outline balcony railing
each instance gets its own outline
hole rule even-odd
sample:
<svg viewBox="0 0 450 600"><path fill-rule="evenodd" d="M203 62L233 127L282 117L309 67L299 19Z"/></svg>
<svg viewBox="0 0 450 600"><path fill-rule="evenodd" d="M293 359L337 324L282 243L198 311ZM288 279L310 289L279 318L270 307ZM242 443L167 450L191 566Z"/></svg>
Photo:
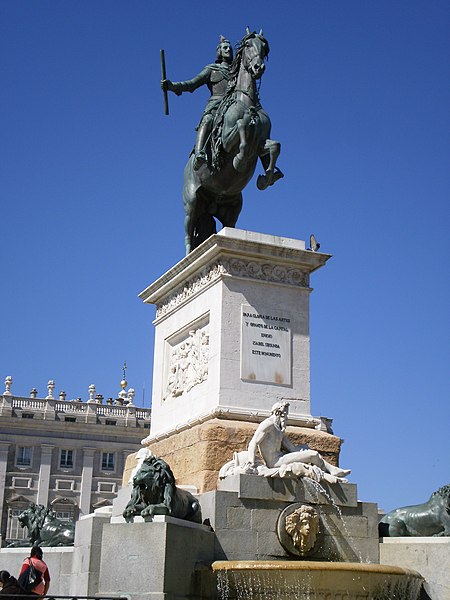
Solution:
<svg viewBox="0 0 450 600"><path fill-rule="evenodd" d="M56 420L64 420L64 416L75 417L77 422L86 423L95 423L111 425L107 420L113 420L115 425L134 427L150 423L151 410L147 408L137 407L132 403L121 405L117 402L104 404L98 401L64 400L53 398L42 399L26 397L19 397L6 394L0 397L0 416L14 416L19 417L24 413L33 414L35 419Z"/></svg>

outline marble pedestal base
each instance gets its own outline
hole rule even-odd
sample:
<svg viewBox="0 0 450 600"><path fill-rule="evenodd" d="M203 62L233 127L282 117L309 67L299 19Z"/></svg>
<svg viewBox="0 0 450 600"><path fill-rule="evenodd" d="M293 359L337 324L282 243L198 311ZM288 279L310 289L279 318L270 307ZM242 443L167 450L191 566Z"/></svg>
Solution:
<svg viewBox="0 0 450 600"><path fill-rule="evenodd" d="M212 236L138 295L146 303L156 305L151 427L147 442L152 443L180 430L213 418L249 421L267 418L275 401L290 402L289 424L328 431L331 425L331 419L312 416L310 408L310 293L310 274L325 265L330 255L305 250L304 241L227 228Z"/></svg>

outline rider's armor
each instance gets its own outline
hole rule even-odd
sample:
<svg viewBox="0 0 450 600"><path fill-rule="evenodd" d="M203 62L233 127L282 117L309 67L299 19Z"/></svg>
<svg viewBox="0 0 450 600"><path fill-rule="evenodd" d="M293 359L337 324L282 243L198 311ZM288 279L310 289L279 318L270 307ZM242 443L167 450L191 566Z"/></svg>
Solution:
<svg viewBox="0 0 450 600"><path fill-rule="evenodd" d="M204 151L204 147L211 129L213 119L218 106L224 95L227 89L229 78L229 64L225 62L220 63L213 63L205 66L199 74L190 80L172 83L172 89L178 96L183 92L192 92L203 85L207 85L211 95L205 108L199 123L196 129L198 133L195 148L194 169L198 169L202 163L206 162L206 154Z"/></svg>

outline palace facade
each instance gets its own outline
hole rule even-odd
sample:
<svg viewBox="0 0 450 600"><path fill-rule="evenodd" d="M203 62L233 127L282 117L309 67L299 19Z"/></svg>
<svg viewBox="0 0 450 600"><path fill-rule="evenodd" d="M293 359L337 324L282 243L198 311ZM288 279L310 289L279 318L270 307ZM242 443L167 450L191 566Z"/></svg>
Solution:
<svg viewBox="0 0 450 600"><path fill-rule="evenodd" d="M111 505L121 485L126 457L140 448L140 440L149 434L151 409L136 407L133 402L134 390L130 388L127 392L121 382L122 390L116 399L109 398L105 403L103 396L96 394L94 385L89 386L89 397L85 402L80 398L68 401L64 392L60 393L56 399L53 395L55 384L49 380L46 397L40 399L36 389L32 389L28 397L14 395L11 390L13 378L7 377L5 381L5 391L0 397L0 536L1 546L26 537L26 531L20 527L17 516L33 502L51 507L60 519L74 521L98 508Z"/></svg>

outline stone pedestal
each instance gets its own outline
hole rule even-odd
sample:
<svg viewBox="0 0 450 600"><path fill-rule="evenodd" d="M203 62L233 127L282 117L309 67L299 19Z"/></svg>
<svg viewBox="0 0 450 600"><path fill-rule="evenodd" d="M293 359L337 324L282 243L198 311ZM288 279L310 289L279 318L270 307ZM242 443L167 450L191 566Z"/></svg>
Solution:
<svg viewBox="0 0 450 600"><path fill-rule="evenodd" d="M212 236L140 294L145 303L156 304L151 433L143 442L155 454L163 458L171 465L178 483L196 485L200 492L215 489L219 468L233 456L234 451L245 449L258 423L268 416L275 401L290 402L289 424L295 427L293 441L306 442L323 454L332 463L337 464L341 440L331 435L331 419L312 416L310 406L310 351L309 318L310 274L325 264L331 256L305 250L305 242L229 228L224 228L219 234ZM134 465L134 458L129 457L124 482Z"/></svg>
<svg viewBox="0 0 450 600"><path fill-rule="evenodd" d="M312 417L310 410L309 278L311 273L325 264L331 256L305 250L305 242L228 228L224 228L219 234L212 236L140 294L145 303L156 304L154 363L151 430L148 441L156 441L162 437L214 417L248 421L267 417L273 404L280 400L290 401L291 424L327 430L327 420Z"/></svg>
<svg viewBox="0 0 450 600"><path fill-rule="evenodd" d="M198 525L172 518L159 516L151 523L143 523L105 524L103 528L102 548L98 594L103 595L126 595L136 600L180 600L187 597L193 600L198 597L195 587L195 570L198 564L207 561L211 561L214 545L214 534L209 527Z"/></svg>
<svg viewBox="0 0 450 600"><path fill-rule="evenodd" d="M450 582L449 578L450 566L450 537L394 537L392 538L382 538L380 545L380 564L387 564L419 571L425 579L424 589L432 600L448 600L450 596Z"/></svg>

